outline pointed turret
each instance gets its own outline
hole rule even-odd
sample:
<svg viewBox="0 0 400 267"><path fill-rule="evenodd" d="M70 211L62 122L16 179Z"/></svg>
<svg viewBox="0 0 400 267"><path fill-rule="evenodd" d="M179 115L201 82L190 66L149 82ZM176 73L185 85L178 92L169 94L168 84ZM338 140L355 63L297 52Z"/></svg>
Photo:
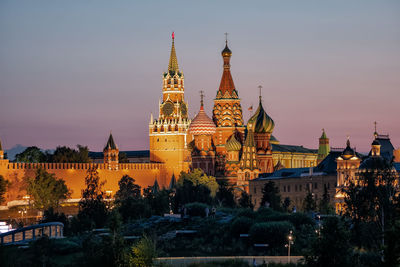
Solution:
<svg viewBox="0 0 400 267"><path fill-rule="evenodd" d="M176 54L174 42L174 31L172 34L172 44L170 56L168 68L168 70L172 75L179 72L179 68Z"/></svg>
<svg viewBox="0 0 400 267"><path fill-rule="evenodd" d="M175 188L176 186L176 179L174 174L173 172L169 186L169 190L171 190Z"/></svg>
<svg viewBox="0 0 400 267"><path fill-rule="evenodd" d="M118 169L119 159L119 149L114 141L111 131L107 142L103 150L104 158L104 163L107 164L107 168L111 170L116 170Z"/></svg>
<svg viewBox="0 0 400 267"><path fill-rule="evenodd" d="M328 139L324 129L322 129L322 134L320 138L319 139L319 147L318 151L317 164L319 164L330 152L329 137Z"/></svg>
<svg viewBox="0 0 400 267"><path fill-rule="evenodd" d="M152 192L153 194L157 194L158 193L160 188L159 189L159 185L157 179L158 178L156 178L152 188Z"/></svg>
<svg viewBox="0 0 400 267"><path fill-rule="evenodd" d="M111 149L118 149L118 148L115 143L111 132L110 133L110 134L107 142L105 148L104 146L104 150Z"/></svg>

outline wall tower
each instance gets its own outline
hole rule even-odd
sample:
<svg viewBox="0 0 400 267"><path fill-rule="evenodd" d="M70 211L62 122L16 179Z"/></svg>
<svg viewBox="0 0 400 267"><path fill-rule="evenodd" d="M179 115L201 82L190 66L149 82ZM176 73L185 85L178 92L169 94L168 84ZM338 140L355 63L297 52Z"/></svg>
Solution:
<svg viewBox="0 0 400 267"><path fill-rule="evenodd" d="M112 133L110 133L107 143L103 150L104 158L104 162L109 170L118 170L119 158L119 150L113 139Z"/></svg>
<svg viewBox="0 0 400 267"><path fill-rule="evenodd" d="M322 129L322 134L320 138L319 139L319 146L317 160L317 164L319 164L330 152L329 138L327 138L326 134L324 129Z"/></svg>
<svg viewBox="0 0 400 267"><path fill-rule="evenodd" d="M150 150L150 162L165 162L169 176L173 174L188 170L190 155L187 149L187 143L190 141L188 137L188 128L190 124L188 117L188 106L184 99L184 75L179 69L174 42L174 33L172 33L172 45L168 67L168 71L163 73L163 79L162 100L159 104L159 115L158 119L154 119L152 114L151 116L149 126Z"/></svg>

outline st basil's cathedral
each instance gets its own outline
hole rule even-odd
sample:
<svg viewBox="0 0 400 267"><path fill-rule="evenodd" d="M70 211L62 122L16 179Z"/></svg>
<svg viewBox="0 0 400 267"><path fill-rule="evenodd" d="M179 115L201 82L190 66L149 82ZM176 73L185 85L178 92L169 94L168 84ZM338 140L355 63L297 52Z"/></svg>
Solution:
<svg viewBox="0 0 400 267"><path fill-rule="evenodd" d="M313 167L329 153L329 140L324 132L320 139L320 155L317 150L304 148L303 146L283 145L272 135L275 125L274 121L265 111L260 93L258 108L245 125L243 118L243 113L238 91L234 83L230 70L232 53L226 40L225 47L221 53L223 61L223 68L221 81L215 97L211 118L207 115L202 94L200 109L194 119L190 120L188 116L188 106L184 98L184 75L179 69L175 46L175 39L173 33L170 58L167 72L163 73L163 79L162 100L159 104L159 116L157 120L151 115L149 127L150 147L150 161L165 163L170 176L197 168L202 169L205 173L227 181L234 186L248 191L248 181L257 178L260 173L271 173L278 169L300 167ZM324 145L328 148L321 149Z"/></svg>

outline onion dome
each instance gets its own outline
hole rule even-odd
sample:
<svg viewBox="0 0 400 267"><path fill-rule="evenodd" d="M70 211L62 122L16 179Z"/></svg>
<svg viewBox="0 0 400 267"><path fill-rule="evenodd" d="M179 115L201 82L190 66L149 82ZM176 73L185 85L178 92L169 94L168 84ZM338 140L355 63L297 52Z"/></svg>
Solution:
<svg viewBox="0 0 400 267"><path fill-rule="evenodd" d="M240 151L242 147L242 144L235 138L235 134L233 134L228 140L225 146L226 150L229 151Z"/></svg>
<svg viewBox="0 0 400 267"><path fill-rule="evenodd" d="M223 49L221 53L223 57L229 57L233 54L232 53L228 46L227 42L226 40L226 45L224 49Z"/></svg>
<svg viewBox="0 0 400 267"><path fill-rule="evenodd" d="M350 144L350 140L348 139L346 144L347 144L346 148L344 149L342 153L342 157L345 159L349 159L354 156L355 156L355 151L351 148Z"/></svg>
<svg viewBox="0 0 400 267"><path fill-rule="evenodd" d="M204 110L203 103L203 98L201 101L201 105L199 113L196 116L192 121L189 127L189 133L195 135L211 135L215 133L216 131L216 127L214 123L210 117L208 117Z"/></svg>
<svg viewBox="0 0 400 267"><path fill-rule="evenodd" d="M274 127L274 122L271 117L269 117L267 113L264 110L261 100L261 95L259 105L254 115L249 119L248 123L248 127L250 127L256 133L270 133L273 131Z"/></svg>

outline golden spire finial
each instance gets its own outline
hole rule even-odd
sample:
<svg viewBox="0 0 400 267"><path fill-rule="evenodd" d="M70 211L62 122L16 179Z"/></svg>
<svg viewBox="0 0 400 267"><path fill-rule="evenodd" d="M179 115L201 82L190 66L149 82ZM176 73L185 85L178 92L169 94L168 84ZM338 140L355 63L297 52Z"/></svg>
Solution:
<svg viewBox="0 0 400 267"><path fill-rule="evenodd" d="M262 95L262 86L260 85L258 86L259 90L259 99L261 103Z"/></svg>
<svg viewBox="0 0 400 267"><path fill-rule="evenodd" d="M204 91L202 90L200 91L201 103L201 108L203 108L204 104L204 100L203 102L204 98Z"/></svg>
<svg viewBox="0 0 400 267"><path fill-rule="evenodd" d="M173 31L172 33L172 44L170 58L168 67L168 71L171 71L178 72L179 70L177 59L175 48L174 41L175 37L175 33Z"/></svg>
<svg viewBox="0 0 400 267"><path fill-rule="evenodd" d="M225 38L226 44L227 46L228 40L228 33L227 32L223 33L225 34Z"/></svg>

